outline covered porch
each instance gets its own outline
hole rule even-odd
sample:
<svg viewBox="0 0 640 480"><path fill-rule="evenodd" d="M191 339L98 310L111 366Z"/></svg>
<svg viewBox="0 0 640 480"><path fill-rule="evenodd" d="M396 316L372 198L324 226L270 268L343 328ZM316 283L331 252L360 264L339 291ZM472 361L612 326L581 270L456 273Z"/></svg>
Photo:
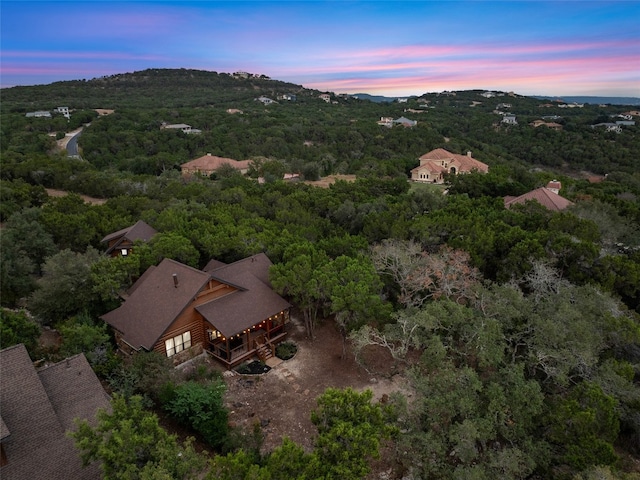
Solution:
<svg viewBox="0 0 640 480"><path fill-rule="evenodd" d="M289 322L289 308L258 322L246 327L239 331L230 330L226 325L213 325L209 320L205 319L206 338L205 349L207 353L223 364L229 369L257 355L263 361L275 355L275 346L287 337L286 326Z"/></svg>

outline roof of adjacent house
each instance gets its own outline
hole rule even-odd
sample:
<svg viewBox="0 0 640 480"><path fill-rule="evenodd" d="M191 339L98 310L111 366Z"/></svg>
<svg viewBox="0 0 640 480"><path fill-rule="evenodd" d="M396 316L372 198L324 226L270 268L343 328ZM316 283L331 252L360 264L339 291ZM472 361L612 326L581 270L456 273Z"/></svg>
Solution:
<svg viewBox="0 0 640 480"><path fill-rule="evenodd" d="M451 153L444 149L438 148L427 153L419 157L420 165L411 171L426 167L433 171L448 171L448 167L443 169L441 162L446 161L451 166L455 166L459 172L468 172L475 170L486 173L489 169L488 165L473 158L470 154L464 155Z"/></svg>
<svg viewBox="0 0 640 480"><path fill-rule="evenodd" d="M230 165L237 169L247 169L252 161L250 160L244 160L240 161L228 158L220 157L208 154L203 156L182 164L180 168L188 170L209 171L216 170L224 165Z"/></svg>
<svg viewBox="0 0 640 480"><path fill-rule="evenodd" d="M123 240L127 240L131 242L138 240L149 241L154 235L158 233L155 229L142 220L139 220L133 225L107 235L101 240L101 243L106 243L118 238L120 240L115 243L108 249L107 253L109 253L115 249Z"/></svg>
<svg viewBox="0 0 640 480"><path fill-rule="evenodd" d="M546 186L547 189L552 189L561 190L562 186L561 182L556 180L552 180L551 182L550 180Z"/></svg>
<svg viewBox="0 0 640 480"><path fill-rule="evenodd" d="M105 314L101 318L117 330L123 334L123 340L136 349L144 348L151 351L155 344L169 326L190 302L193 298L208 282L210 275L204 272L170 259L165 259L147 274L143 282L138 284L127 299L120 307Z"/></svg>
<svg viewBox="0 0 640 480"><path fill-rule="evenodd" d="M546 208L552 211L561 211L573 204L572 202L544 187L541 187L517 197L505 197L504 201L506 209L507 208L514 204L523 204L528 201L536 201Z"/></svg>
<svg viewBox="0 0 640 480"><path fill-rule="evenodd" d="M0 364L2 371L2 392L0 396L0 410L2 417L1 436L8 463L0 468L2 478L17 480L49 479L56 480L95 479L100 477L99 465L94 464L83 469L79 451L65 432L74 428L73 419L77 417L88 420L95 425L95 415L99 408L109 409L109 399L82 353L37 372L23 344L0 350Z"/></svg>

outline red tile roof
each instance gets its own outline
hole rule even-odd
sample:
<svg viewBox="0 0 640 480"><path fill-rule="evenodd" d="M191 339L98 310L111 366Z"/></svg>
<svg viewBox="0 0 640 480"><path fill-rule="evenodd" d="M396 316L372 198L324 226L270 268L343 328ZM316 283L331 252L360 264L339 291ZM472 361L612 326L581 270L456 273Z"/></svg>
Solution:
<svg viewBox="0 0 640 480"><path fill-rule="evenodd" d="M208 154L185 163L181 165L182 172L191 173L197 172L204 173L211 173L224 165L230 165L239 170L244 170L248 169L251 163L251 160L238 161L233 159L215 156Z"/></svg>
<svg viewBox="0 0 640 480"><path fill-rule="evenodd" d="M508 208L514 204L523 204L528 201L536 201L548 209L554 211L561 211L574 203L556 194L550 190L544 187L539 188L516 197L505 197L505 207Z"/></svg>
<svg viewBox="0 0 640 480"><path fill-rule="evenodd" d="M456 168L457 173L467 173L476 170L480 172L487 173L489 169L488 165L473 158L470 154L466 155L455 154L441 148L437 148L419 157L420 165L412 170L413 172L426 167L431 173L440 173L449 172L452 166Z"/></svg>

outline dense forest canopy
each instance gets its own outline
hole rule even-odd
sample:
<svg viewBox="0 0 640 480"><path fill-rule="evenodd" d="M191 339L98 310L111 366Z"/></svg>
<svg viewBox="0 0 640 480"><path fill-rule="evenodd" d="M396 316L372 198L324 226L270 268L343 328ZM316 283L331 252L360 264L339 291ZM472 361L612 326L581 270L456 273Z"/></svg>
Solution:
<svg viewBox="0 0 640 480"><path fill-rule="evenodd" d="M207 472L239 478L251 471L260 478L281 478L276 474L284 456L290 465L305 465L298 473L306 478L363 478L370 470L363 458L375 457L382 438L399 478L409 472L415 478L635 478L640 451L640 127L625 119L618 133L597 125L615 122L634 109L616 105L575 106L495 91L495 96L483 96L483 91L439 92L382 104L331 93L329 103L318 92L258 75L244 76L191 70L151 70L80 81L2 90L0 152L2 342L25 343L32 356L86 353L95 371L126 399L144 395L148 404L175 414L222 453ZM218 427L226 422L219 403L223 381L210 378L175 386L160 358L124 367L99 316L120 304L119 294L149 267L167 257L201 269L212 257L228 263L264 251L274 263L270 280L301 311L310 337L317 321L336 321L347 345L360 356L369 347L384 348L408 377L417 396L410 403L397 398L383 411L370 406L367 398L329 391L315 414L320 437L315 451L306 453L286 439L276 452L261 454L251 450L249 437L235 438ZM473 156L491 167L488 174L448 176L445 186L408 182L419 156L436 148ZM141 219L160 233L128 258L107 259L100 239ZM505 209L503 196L516 196L559 179L563 196L575 204L559 213L533 202ZM208 153L253 163L247 175L225 168L210 176L182 177L179 165ZM38 327L55 326L64 335L60 352L40 352L34 340ZM354 182L339 180L327 188L283 181L284 172L298 174L302 181L343 173L357 178ZM339 456L341 435L363 435L361 458ZM117 396L113 416L104 416L105 425L117 425L122 415L144 415L135 399L129 407ZM337 406L350 397L373 422L356 422ZM78 158L58 146L67 133L81 129ZM413 127L379 125L381 118L407 117L418 124ZM202 131L197 135L161 128L163 124L187 124ZM516 115L517 124L504 124L498 110ZM59 198L47 194L49 188L72 192ZM196 419L206 410L217 426ZM70 118L53 111L58 106L69 106ZM27 116L27 112L52 111L52 117ZM98 196L100 204L89 204L80 195ZM537 119L555 123L556 127L530 125ZM98 443L100 438L87 427L82 433ZM148 458L173 453L148 451ZM264 96L276 102L265 105L258 98ZM153 380L139 372L155 371ZM114 110L101 116L96 109Z"/></svg>

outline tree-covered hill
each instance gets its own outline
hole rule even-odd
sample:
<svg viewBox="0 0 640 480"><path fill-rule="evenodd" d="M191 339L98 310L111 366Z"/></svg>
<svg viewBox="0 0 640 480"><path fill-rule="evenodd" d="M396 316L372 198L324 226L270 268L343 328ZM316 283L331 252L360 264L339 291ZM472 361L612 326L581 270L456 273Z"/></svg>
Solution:
<svg viewBox="0 0 640 480"><path fill-rule="evenodd" d="M25 87L15 87L3 90L3 110L22 112L33 110L53 109L61 104L76 109L104 108L109 109L125 108L174 107L196 107L250 99L261 95L298 94L303 91L311 93L300 86L275 80L259 75L252 75L246 77L231 74L189 69L150 69L131 73L125 73L85 80L55 82L51 84Z"/></svg>
<svg viewBox="0 0 640 480"><path fill-rule="evenodd" d="M566 108L566 104L512 94L497 93L496 97L486 98L481 90L424 94L406 101L377 103L340 95L332 95L330 104L319 98L320 92L257 75L244 76L186 69L153 69L81 81L70 81L30 87L16 87L2 90L2 152L46 151L53 148L45 135L68 131L92 120L98 108L116 110L115 116L97 119L86 129L80 141L83 157L98 168L112 167L135 173L155 173L207 153L243 160L255 157L273 158L286 163L290 169L300 171L306 165L306 172L317 174L374 172L379 175L406 175L417 163L417 157L434 148L444 147L455 153L473 152L474 157L492 166L507 163L529 169L539 167L575 176L583 170L601 175L619 172L630 174L640 171L640 125L624 125L617 134L595 124L616 121L618 115L632 108L609 105L585 105L581 108ZM52 119L24 117L27 112L52 109L64 105L73 110L70 122L55 113ZM162 122L188 124L203 131L201 135L191 136L159 131ZM388 128L377 124L381 117L398 118L402 116L418 121L417 126ZM560 132L546 126L534 127L530 123L541 119L561 125ZM504 113L516 115L517 125L507 125L502 122ZM255 99L262 95L277 102L265 106ZM241 110L237 115L227 113L228 109Z"/></svg>

